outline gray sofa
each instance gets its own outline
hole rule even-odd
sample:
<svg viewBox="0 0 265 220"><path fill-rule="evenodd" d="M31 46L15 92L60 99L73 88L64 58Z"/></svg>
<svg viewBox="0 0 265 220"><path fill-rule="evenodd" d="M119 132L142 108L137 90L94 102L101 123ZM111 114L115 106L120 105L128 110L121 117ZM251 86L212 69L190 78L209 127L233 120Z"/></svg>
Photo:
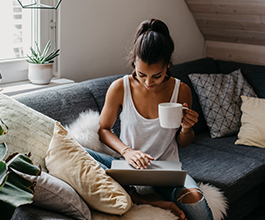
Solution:
<svg viewBox="0 0 265 220"><path fill-rule="evenodd" d="M265 204L265 149L254 147L234 144L237 138L236 133L235 135L212 139L205 121L199 101L198 97L188 77L189 73L230 73L235 70L241 68L242 73L245 78L253 88L259 98L265 98L265 67L261 66L216 60L209 58L202 59L171 66L171 75L178 78L191 87L193 98L193 109L199 113L199 121L194 128L196 136L191 146L179 149L181 162L183 166L194 179L199 182L209 183L221 189L224 193L228 200L229 206L227 219L256 219L265 219L265 212L263 211ZM100 112L103 106L106 92L112 81L123 75L115 75L76 83L49 88L25 94L14 96L16 100L54 119L59 121L64 125L68 125L79 116L80 113L89 109L95 110ZM25 205L17 208L12 218L13 220L18 219L69 219L68 217L32 206L33 205ZM114 126L114 133L119 136L119 118Z"/></svg>

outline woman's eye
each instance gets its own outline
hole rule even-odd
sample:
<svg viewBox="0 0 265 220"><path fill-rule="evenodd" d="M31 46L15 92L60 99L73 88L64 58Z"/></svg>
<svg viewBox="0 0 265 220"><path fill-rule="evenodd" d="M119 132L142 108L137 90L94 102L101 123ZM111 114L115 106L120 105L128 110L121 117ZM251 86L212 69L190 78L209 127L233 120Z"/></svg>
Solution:
<svg viewBox="0 0 265 220"><path fill-rule="evenodd" d="M139 73L138 75L141 77L145 77L145 75Z"/></svg>
<svg viewBox="0 0 265 220"><path fill-rule="evenodd" d="M161 75L160 75L156 76L153 77L157 79L161 77Z"/></svg>

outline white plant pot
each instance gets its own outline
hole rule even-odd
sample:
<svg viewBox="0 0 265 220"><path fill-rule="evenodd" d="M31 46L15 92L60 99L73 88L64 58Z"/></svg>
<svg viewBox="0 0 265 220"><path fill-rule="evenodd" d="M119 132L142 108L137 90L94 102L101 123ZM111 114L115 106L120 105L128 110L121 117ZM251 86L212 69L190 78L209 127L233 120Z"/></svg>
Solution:
<svg viewBox="0 0 265 220"><path fill-rule="evenodd" d="M35 84L49 84L53 76L52 65L52 63L48 64L35 64L29 63L28 73L28 77L29 81Z"/></svg>

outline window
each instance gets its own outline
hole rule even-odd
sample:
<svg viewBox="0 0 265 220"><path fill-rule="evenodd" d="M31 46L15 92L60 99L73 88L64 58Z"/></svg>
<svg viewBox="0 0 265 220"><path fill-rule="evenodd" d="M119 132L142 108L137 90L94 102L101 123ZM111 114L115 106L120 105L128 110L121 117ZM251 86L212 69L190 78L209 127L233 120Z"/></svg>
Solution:
<svg viewBox="0 0 265 220"><path fill-rule="evenodd" d="M0 6L0 28L1 32L0 43L0 68L3 78L1 83L25 80L27 79L27 73L28 65L26 61L27 54L31 54L29 49L30 45L34 47L34 41L40 42L39 43L42 48L50 38L55 45L56 34L55 31L56 10L40 10L22 9L17 0L8 0L6 1L1 1Z"/></svg>

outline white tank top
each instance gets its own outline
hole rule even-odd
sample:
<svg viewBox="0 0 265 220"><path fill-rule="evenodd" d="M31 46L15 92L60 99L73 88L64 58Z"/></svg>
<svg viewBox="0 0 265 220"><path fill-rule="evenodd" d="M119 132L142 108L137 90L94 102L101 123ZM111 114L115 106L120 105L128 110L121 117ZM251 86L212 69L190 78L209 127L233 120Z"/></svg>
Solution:
<svg viewBox="0 0 265 220"><path fill-rule="evenodd" d="M176 129L166 129L161 127L159 123L159 118L153 119L147 119L140 115L136 109L134 105L133 100L131 95L129 77L128 75L125 75L123 79L124 85L124 89L123 106L121 114L120 113L121 127L120 140L125 144L131 147L136 150L140 150L146 153L151 155L155 160L162 160L179 161L178 147L177 143L175 139ZM178 94L179 90L180 80L175 79L175 84L173 92L171 97L170 102L177 102Z"/></svg>

